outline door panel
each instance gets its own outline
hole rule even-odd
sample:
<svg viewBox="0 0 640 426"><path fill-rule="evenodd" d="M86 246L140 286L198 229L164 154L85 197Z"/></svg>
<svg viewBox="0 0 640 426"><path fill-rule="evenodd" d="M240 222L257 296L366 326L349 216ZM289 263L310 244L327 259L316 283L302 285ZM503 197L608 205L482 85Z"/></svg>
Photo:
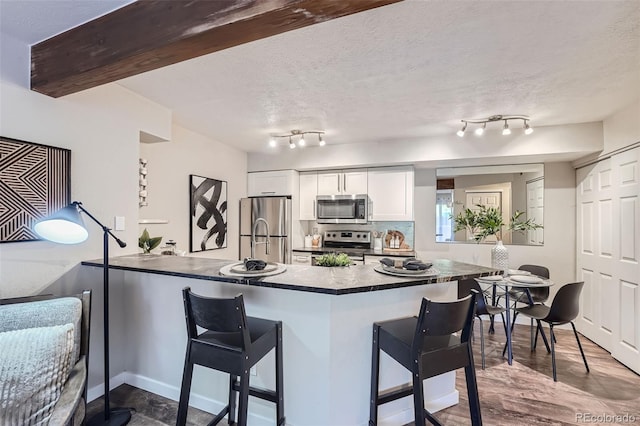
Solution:
<svg viewBox="0 0 640 426"><path fill-rule="evenodd" d="M581 301L581 309L576 325L580 332L610 352L614 357L633 370L640 373L640 160L640 148L635 148L589 166L577 170L577 224L578 228L577 255L577 278L586 282Z"/></svg>
<svg viewBox="0 0 640 426"><path fill-rule="evenodd" d="M613 261L615 273L616 290L614 294L619 302L613 336L614 341L611 352L614 357L636 372L640 374L640 293L639 289L640 277L640 148L636 148L612 157L612 184L616 189L617 201L614 205L614 217L618 218L616 231L618 238L614 244L614 250Z"/></svg>
<svg viewBox="0 0 640 426"><path fill-rule="evenodd" d="M577 179L578 187L576 192L577 202L577 279L586 283L581 297L581 308L576 323L577 328L587 337L610 351L612 340L612 321L604 319L609 313L602 297L611 297L616 285L613 278L612 249L615 239L613 232L614 228L611 221L613 207L612 188L610 184L611 168L611 160L607 159L593 165L577 170Z"/></svg>

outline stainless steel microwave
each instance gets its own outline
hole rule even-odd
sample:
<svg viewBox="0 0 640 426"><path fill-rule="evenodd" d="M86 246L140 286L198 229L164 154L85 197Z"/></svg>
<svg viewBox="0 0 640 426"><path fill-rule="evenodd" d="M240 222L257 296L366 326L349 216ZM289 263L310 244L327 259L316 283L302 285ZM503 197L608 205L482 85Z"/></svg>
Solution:
<svg viewBox="0 0 640 426"><path fill-rule="evenodd" d="M365 194L356 194L354 195L339 195L317 196L316 203L316 214L317 222L321 224L366 224L368 216L368 196Z"/></svg>

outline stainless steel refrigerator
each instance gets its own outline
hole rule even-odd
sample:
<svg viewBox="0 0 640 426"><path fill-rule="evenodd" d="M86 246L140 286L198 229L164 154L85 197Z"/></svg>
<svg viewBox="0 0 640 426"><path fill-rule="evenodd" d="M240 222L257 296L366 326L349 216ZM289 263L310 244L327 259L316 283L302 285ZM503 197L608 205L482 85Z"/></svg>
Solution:
<svg viewBox="0 0 640 426"><path fill-rule="evenodd" d="M255 257L266 261L284 263L291 263L291 238L292 220L291 197L252 197L240 199L240 259L251 257L251 242L252 236L257 244L254 243ZM269 242L269 255L266 254L266 244L267 238ZM267 236L267 227L269 236Z"/></svg>

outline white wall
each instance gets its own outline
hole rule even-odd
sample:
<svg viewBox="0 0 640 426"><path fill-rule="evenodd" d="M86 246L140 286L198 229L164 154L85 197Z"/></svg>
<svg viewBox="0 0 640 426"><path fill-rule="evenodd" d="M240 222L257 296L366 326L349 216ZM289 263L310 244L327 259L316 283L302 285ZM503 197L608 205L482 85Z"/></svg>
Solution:
<svg viewBox="0 0 640 426"><path fill-rule="evenodd" d="M551 278L560 285L575 280L575 174L570 162L545 163L545 211L544 246L508 245L510 266L516 268L522 264L537 264L547 266L550 271ZM418 256L422 259L447 258L460 261L491 266L490 256L491 244L443 243L435 243L435 207L436 185L435 169L416 169L414 203L415 223L415 245Z"/></svg>
<svg viewBox="0 0 640 426"><path fill-rule="evenodd" d="M171 112L115 84L107 85L57 99L48 97L29 90L29 47L4 36L0 42L0 134L6 137L71 149L71 199L83 202L85 208L106 226L113 226L113 216L125 216L126 230L113 232L128 244L124 250L110 241L110 251L113 256L137 252L138 221L138 170L139 132L142 130L166 139L171 139ZM102 272L100 268L79 268L81 260L102 258L102 230L85 216L90 238L82 244L66 246L43 241L0 244L0 298L42 293L69 294L84 289L93 289L89 384L90 388L100 387L103 377L103 309ZM122 334L118 332L125 326L123 311L124 290L121 271L111 271L110 277L111 371L113 376L124 369Z"/></svg>
<svg viewBox="0 0 640 426"><path fill-rule="evenodd" d="M623 108L615 114L604 120L603 124L604 136L604 148L603 153L608 153L635 143L640 143L640 98L637 101Z"/></svg>
<svg viewBox="0 0 640 426"><path fill-rule="evenodd" d="M246 196L247 182L246 153L237 149L213 140L179 126L174 126L171 141L150 144L140 143L140 156L148 161L147 189L148 193L148 206L140 207L140 219L169 219L169 224L139 224L140 233L146 227L152 236L163 236L161 246L170 239L176 240L178 250L184 250L191 256L231 259L239 259L239 199ZM189 174L227 181L227 221L228 231L226 248L194 253L189 254Z"/></svg>
<svg viewBox="0 0 640 426"><path fill-rule="evenodd" d="M141 125L157 134L162 134L170 128L170 115L168 111L116 85L105 86L59 99L54 99L3 81L0 87L2 94L0 101L0 133L6 137L71 149L71 195L73 200L81 201L86 209L107 226L113 226L113 217L125 216L126 230L114 233L129 245L123 250L111 243L111 251L113 255L137 252L137 210L138 138ZM74 246L64 246L44 241L0 244L0 298L38 293L83 259L102 257L102 233L100 228L86 219L90 237L87 242Z"/></svg>

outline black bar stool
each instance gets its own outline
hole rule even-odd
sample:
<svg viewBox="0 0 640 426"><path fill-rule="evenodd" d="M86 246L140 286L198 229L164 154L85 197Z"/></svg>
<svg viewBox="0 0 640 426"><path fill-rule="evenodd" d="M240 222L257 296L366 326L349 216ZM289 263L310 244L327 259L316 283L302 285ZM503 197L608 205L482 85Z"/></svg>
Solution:
<svg viewBox="0 0 640 426"><path fill-rule="evenodd" d="M200 365L230 374L229 395L229 404L208 424L216 426L228 413L228 424L235 424L235 404L236 392L239 392L238 417L238 426L245 426L247 422L247 408L249 395L276 403L276 422L278 426L285 424L283 390L282 322L250 317L246 316L242 294L230 299L204 297L192 293L190 287L183 288L183 296L188 337L181 391L176 426L186 425L189 398L194 364ZM272 391L249 386L250 369L274 348L276 352L276 391ZM195 326L205 328L204 332L199 335Z"/></svg>
<svg viewBox="0 0 640 426"><path fill-rule="evenodd" d="M474 289L471 294L457 301L445 303L435 302L423 298L418 318L410 317L387 321L373 324L372 364L370 410L370 426L377 426L377 410L379 405L412 395L414 400L415 425L424 425L427 418L433 425L442 425L431 413L424 409L423 380L450 371L465 367L465 372L472 425L482 425L472 349L470 340L475 312L475 298L479 297ZM413 383L379 394L379 371L380 349L385 352L412 373Z"/></svg>

